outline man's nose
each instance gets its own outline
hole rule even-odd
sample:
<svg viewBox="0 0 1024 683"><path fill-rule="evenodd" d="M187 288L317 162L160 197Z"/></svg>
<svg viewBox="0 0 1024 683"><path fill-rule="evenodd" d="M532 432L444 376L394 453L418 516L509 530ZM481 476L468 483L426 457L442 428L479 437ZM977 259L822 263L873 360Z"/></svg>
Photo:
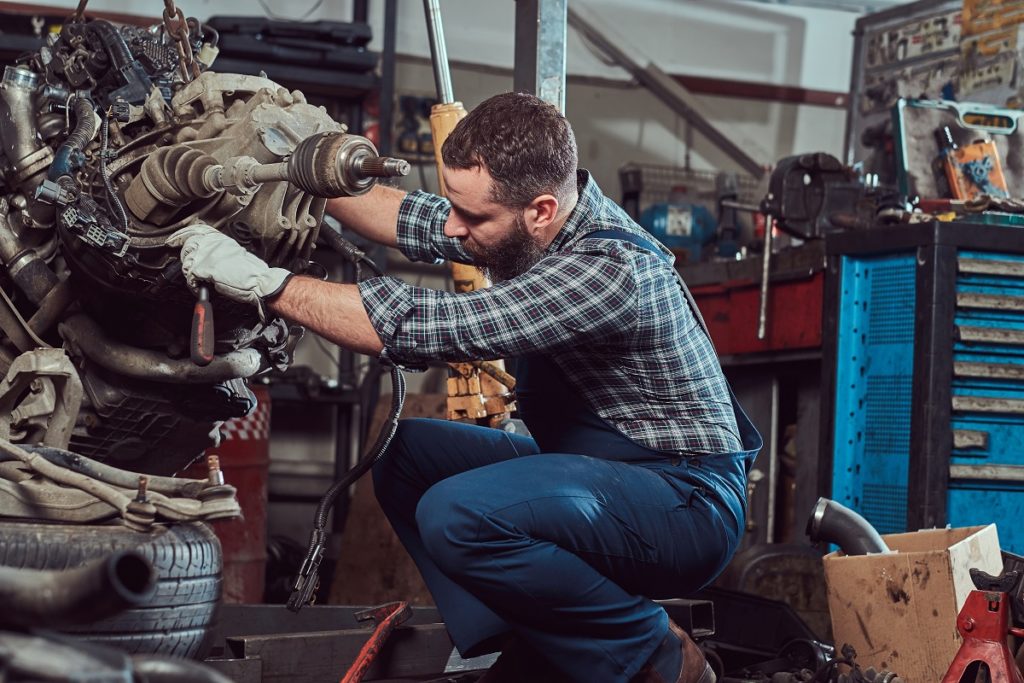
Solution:
<svg viewBox="0 0 1024 683"><path fill-rule="evenodd" d="M444 234L448 237L457 238L469 236L469 230L459 221L450 216L446 222L444 228Z"/></svg>

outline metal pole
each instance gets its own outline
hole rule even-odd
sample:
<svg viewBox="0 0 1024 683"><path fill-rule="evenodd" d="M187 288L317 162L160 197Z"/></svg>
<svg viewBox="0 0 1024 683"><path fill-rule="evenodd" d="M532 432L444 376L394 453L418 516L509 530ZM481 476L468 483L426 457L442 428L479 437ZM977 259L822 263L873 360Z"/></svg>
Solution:
<svg viewBox="0 0 1024 683"><path fill-rule="evenodd" d="M454 102L454 98L440 11L439 0L424 0L424 7L433 68L438 99L441 104L450 104Z"/></svg>
<svg viewBox="0 0 1024 683"><path fill-rule="evenodd" d="M760 299L759 318L757 338L762 341L766 336L767 314L770 274L770 265L772 253L772 235L774 228L774 221L772 215L767 215L765 223L765 228L762 279L760 293Z"/></svg>
<svg viewBox="0 0 1024 683"><path fill-rule="evenodd" d="M564 112L565 104L567 19L567 0L515 0L516 6L513 90L532 93Z"/></svg>
<svg viewBox="0 0 1024 683"><path fill-rule="evenodd" d="M392 153L392 137L395 88L396 52L397 0L385 0L384 13L384 23L383 50L381 68L381 83L379 101L379 130L380 154L387 156Z"/></svg>

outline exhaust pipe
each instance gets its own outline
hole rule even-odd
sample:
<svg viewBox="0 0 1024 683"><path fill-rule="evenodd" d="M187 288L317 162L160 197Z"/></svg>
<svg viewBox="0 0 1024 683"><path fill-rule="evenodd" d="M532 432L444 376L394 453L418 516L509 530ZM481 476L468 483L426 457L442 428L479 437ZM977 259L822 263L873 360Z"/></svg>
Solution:
<svg viewBox="0 0 1024 683"><path fill-rule="evenodd" d="M877 553L887 553L891 551L882 538L866 519L856 512L832 500L823 497L818 499L807 524L806 533L814 543L825 541L837 545L849 556Z"/></svg>
<svg viewBox="0 0 1024 683"><path fill-rule="evenodd" d="M118 551L105 558L75 569L65 570L37 570L0 567L0 603L4 606L0 614L0 628L57 628L90 623L118 613L127 608L138 606L151 598L156 589L156 575L150 561L135 551Z"/></svg>

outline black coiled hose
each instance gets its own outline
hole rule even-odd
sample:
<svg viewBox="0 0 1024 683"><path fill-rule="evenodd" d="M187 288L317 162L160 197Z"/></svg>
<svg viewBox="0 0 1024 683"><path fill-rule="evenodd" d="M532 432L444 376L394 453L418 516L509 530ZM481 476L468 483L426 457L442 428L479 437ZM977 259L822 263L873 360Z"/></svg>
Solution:
<svg viewBox="0 0 1024 683"><path fill-rule="evenodd" d="M92 103L86 98L76 97L71 100L69 107L75 121L72 131L58 149L53 162L48 170L48 180L55 181L60 177L71 174L71 158L74 153L81 153L92 138L94 132L94 109Z"/></svg>
<svg viewBox="0 0 1024 683"><path fill-rule="evenodd" d="M318 583L318 570L326 545L326 527L329 514L339 495L369 471L372 467L383 455L391 443L397 430L399 417L403 408L406 390L405 378L400 368L394 365L391 369L392 396L391 406L388 418L369 453L362 458L331 486L321 499L316 511L308 550L291 596L287 603L287 608L295 613L312 600L312 595Z"/></svg>
<svg viewBox="0 0 1024 683"><path fill-rule="evenodd" d="M380 433L369 454L361 459L334 484L328 490L321 500L316 511L315 524L318 529L326 528L329 513L340 493L365 474L384 453L391 443L397 430L398 422L404 403L406 388L405 378L400 368L392 367L390 373L393 391L391 405L387 423L383 425Z"/></svg>
<svg viewBox="0 0 1024 683"><path fill-rule="evenodd" d="M295 613L312 601L319 582L319 566L326 549L328 516L339 495L369 471L388 449L397 431L399 419L404 405L406 386L404 375L398 366L392 366L390 373L392 388L391 408L387 419L370 451L354 465L332 485L320 500L314 518L314 527L311 533L308 549L286 606ZM359 249L327 224L320 234L333 249L358 265L361 261L365 263L378 275L382 274L381 269Z"/></svg>

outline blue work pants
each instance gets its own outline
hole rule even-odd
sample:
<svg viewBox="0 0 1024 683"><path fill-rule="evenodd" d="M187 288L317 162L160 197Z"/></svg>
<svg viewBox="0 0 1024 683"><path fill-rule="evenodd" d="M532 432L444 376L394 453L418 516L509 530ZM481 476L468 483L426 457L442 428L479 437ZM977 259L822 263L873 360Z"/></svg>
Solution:
<svg viewBox="0 0 1024 683"><path fill-rule="evenodd" d="M401 420L394 442L373 470L376 495L391 524L423 575L459 652L467 657L497 650L502 636L515 632L573 680L593 682L628 681L641 668L667 634L667 615L651 598L681 597L709 583L724 567L737 546L744 523L745 476L751 452L636 463L596 458L577 454L541 453L533 439L490 428L430 419Z"/></svg>

